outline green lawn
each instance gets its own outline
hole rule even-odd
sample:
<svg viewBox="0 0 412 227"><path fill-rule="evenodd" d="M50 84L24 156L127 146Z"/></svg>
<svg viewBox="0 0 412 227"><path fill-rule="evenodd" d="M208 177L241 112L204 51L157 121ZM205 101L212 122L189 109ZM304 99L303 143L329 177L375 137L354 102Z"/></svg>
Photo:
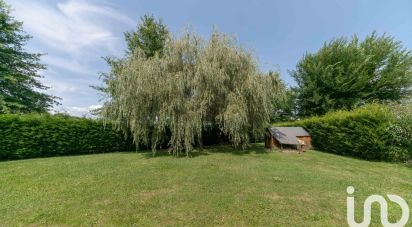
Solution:
<svg viewBox="0 0 412 227"><path fill-rule="evenodd" d="M302 154L292 153L268 152L260 144L240 153L224 147L207 150L206 154L190 158L177 158L165 155L152 158L151 153L116 153L0 162L0 225L136 225L178 226L185 225L198 226L221 225L235 226L256 225L326 226L346 225L346 186L353 185L356 190L357 212L361 217L360 202L371 194L396 194L403 197L412 208L412 169L398 164L370 162L313 151ZM393 221L400 217L400 208L390 205L390 219ZM378 207L374 207L373 223L379 223Z"/></svg>

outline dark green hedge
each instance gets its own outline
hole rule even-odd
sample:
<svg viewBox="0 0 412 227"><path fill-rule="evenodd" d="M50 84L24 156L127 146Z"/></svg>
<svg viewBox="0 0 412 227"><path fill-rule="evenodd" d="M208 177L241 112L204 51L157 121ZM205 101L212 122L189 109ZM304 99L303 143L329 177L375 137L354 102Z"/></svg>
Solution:
<svg viewBox="0 0 412 227"><path fill-rule="evenodd" d="M298 121L275 124L278 126L301 126L307 129L312 136L314 149L318 150L343 155L353 156L365 159L375 160L396 161L406 161L411 159L412 151L406 146L395 142L396 133L393 129L397 122L396 118L391 110L386 106L375 104L371 104L352 111L340 111L329 113L320 117L314 117ZM406 138L401 140L408 140Z"/></svg>
<svg viewBox="0 0 412 227"><path fill-rule="evenodd" d="M8 114L4 115L0 115L0 160L5 160L29 158L70 155L97 153L120 151L127 151L135 149L131 141L125 139L121 133L113 130L111 124L104 126L102 122L97 120L60 115L39 114L21 115L15 115Z"/></svg>

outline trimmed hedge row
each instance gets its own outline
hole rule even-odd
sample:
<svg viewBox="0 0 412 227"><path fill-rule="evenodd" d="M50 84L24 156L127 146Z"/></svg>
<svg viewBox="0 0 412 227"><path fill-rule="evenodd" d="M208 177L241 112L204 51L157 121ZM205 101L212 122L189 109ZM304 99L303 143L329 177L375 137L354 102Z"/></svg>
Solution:
<svg viewBox="0 0 412 227"><path fill-rule="evenodd" d="M410 144L396 142L396 140L401 140L405 142L409 139L403 137L399 139L399 135L396 130L392 130L396 127L398 121L393 112L386 106L375 104L371 104L351 111L342 111L332 112L320 117L315 117L293 122L286 122L275 125L280 126L301 126L308 130L313 138L313 145L315 149L322 151L329 152L341 155L353 156L365 159L374 160L397 161L404 161L411 160L412 156L412 152Z"/></svg>
<svg viewBox="0 0 412 227"><path fill-rule="evenodd" d="M69 155L109 152L118 151L126 151L136 149L131 140L125 138L121 133L114 130L110 124L104 126L102 121L97 120L60 115L40 114L19 115L8 114L4 115L0 115L0 160L6 160L30 158Z"/></svg>

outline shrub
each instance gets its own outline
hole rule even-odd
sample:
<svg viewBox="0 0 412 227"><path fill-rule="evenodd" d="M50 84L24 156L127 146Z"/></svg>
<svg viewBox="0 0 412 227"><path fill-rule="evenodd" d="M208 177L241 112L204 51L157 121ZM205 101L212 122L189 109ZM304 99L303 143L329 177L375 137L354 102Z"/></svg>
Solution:
<svg viewBox="0 0 412 227"><path fill-rule="evenodd" d="M394 115L394 119L393 122L387 131L392 138L390 150L391 154L398 160L406 160L412 162L411 156L412 152L412 103L401 103L403 104L390 105L391 109Z"/></svg>
<svg viewBox="0 0 412 227"><path fill-rule="evenodd" d="M382 105L374 104L370 104L363 107L350 111L340 111L332 112L320 117L313 117L298 121L278 124L284 126L301 126L307 129L313 138L313 145L315 149L322 151L343 155L353 156L365 159L375 160L398 161L405 161L410 159L412 155L410 148L410 137L408 140L407 135L402 136L399 132L394 130L403 125L403 120L396 120L396 116L390 108Z"/></svg>
<svg viewBox="0 0 412 227"><path fill-rule="evenodd" d="M122 151L134 149L132 142L124 137L121 133L114 130L110 124L105 127L101 121L60 115L39 114L21 115L5 114L7 115L0 115L0 160L5 160L29 158L69 155Z"/></svg>

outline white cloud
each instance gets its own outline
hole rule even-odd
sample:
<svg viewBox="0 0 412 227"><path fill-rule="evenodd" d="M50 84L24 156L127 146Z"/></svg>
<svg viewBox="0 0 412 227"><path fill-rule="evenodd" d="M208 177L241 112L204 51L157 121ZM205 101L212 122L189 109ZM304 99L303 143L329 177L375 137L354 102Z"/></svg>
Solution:
<svg viewBox="0 0 412 227"><path fill-rule="evenodd" d="M66 83L65 83L56 82L52 84L54 85L49 85L47 84L45 85L51 88L47 91L55 94L68 93L75 92L79 90L78 86L74 85L73 85Z"/></svg>
<svg viewBox="0 0 412 227"><path fill-rule="evenodd" d="M15 9L12 13L18 21L23 21L24 30L34 38L28 43L28 48L33 51L48 54L41 58L42 62L48 65L48 69L39 73L45 77L40 80L51 88L45 92L60 97L61 106L56 106L53 112L64 112L78 116L90 116L89 111L99 106L99 98L95 91L89 86L99 84L98 73L106 69L101 57L111 55L117 55L123 52L123 32L135 26L135 21L103 0L38 0L34 1L26 0L8 0L7 2Z"/></svg>
<svg viewBox="0 0 412 227"><path fill-rule="evenodd" d="M69 0L55 5L47 4L37 1L27 1L11 0L12 5L15 9L14 13L18 19L24 21L24 26L35 38L40 40L47 45L65 52L73 52L86 51L82 48L95 49L103 48L112 51L116 51L116 44L119 39L111 30L110 26L116 23L121 23L132 27L134 23L130 18L106 5L92 1Z"/></svg>
<svg viewBox="0 0 412 227"><path fill-rule="evenodd" d="M99 109L97 108L102 108L102 105L100 104L96 104L98 105L91 105L88 107L92 110Z"/></svg>
<svg viewBox="0 0 412 227"><path fill-rule="evenodd" d="M78 62L79 61L75 58L65 58L54 55L55 56L47 55L42 57L42 60L49 66L53 67L57 67L61 69L67 70L80 75L96 75L97 71L89 68Z"/></svg>
<svg viewBox="0 0 412 227"><path fill-rule="evenodd" d="M61 107L50 112L54 114L57 113L66 113L74 116L85 117L92 117L91 111L102 107L102 105L98 104L94 105L86 106L75 106Z"/></svg>

